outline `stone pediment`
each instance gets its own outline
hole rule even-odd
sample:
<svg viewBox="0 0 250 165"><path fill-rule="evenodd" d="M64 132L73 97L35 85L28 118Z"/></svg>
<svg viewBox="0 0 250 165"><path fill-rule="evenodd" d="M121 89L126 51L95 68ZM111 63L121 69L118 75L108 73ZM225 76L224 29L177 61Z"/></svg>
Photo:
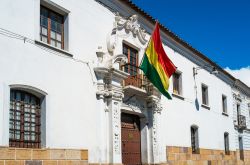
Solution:
<svg viewBox="0 0 250 165"><path fill-rule="evenodd" d="M118 15L115 18L115 23L117 27L117 30L120 30L125 29L126 32L129 33L131 32L134 36L138 37L138 38L141 43L141 44L145 45L147 41L146 38L146 34L144 29L140 27L140 25L138 21L138 17L137 15L133 15L128 18L127 19L122 17Z"/></svg>
<svg viewBox="0 0 250 165"><path fill-rule="evenodd" d="M118 33L122 32L124 29L125 33L126 34L120 34L120 38L121 37L127 38L124 36L132 34L134 36L132 37L138 38L138 39L142 45L145 45L147 42L145 29L141 28L141 27L138 21L138 17L137 15L133 15L127 18L125 18L119 15L119 13L117 13L115 17L115 20L111 35L107 37L107 47L110 52L113 52L116 46L117 36L118 38Z"/></svg>

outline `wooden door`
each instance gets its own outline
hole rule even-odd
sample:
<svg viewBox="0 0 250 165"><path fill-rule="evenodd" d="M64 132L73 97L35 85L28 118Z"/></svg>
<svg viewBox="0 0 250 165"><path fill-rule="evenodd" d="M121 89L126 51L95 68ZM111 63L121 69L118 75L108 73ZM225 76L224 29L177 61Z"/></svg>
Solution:
<svg viewBox="0 0 250 165"><path fill-rule="evenodd" d="M140 124L140 120L138 116L129 114L122 113L121 117L121 121L122 145L122 163L125 165L141 165L141 143Z"/></svg>
<svg viewBox="0 0 250 165"><path fill-rule="evenodd" d="M239 137L239 144L240 156L240 160L244 161L244 154L243 141L242 137Z"/></svg>

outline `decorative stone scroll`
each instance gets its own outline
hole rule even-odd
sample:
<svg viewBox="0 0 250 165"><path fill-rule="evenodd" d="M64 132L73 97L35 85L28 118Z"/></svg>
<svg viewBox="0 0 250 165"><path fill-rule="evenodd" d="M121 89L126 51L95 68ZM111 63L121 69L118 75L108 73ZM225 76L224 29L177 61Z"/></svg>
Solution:
<svg viewBox="0 0 250 165"><path fill-rule="evenodd" d="M113 52L116 47L117 41L117 32L122 30L124 29L127 34L131 34L136 37L138 37L138 39L142 45L145 45L147 42L145 29L141 28L139 23L138 22L138 17L137 15L133 15L128 18L125 18L119 15L119 13L117 13L115 17L115 20L113 28L111 33L107 38L107 47L109 52Z"/></svg>
<svg viewBox="0 0 250 165"><path fill-rule="evenodd" d="M132 32L133 35L138 37L139 41L144 45L147 43L145 30L142 28L141 28L139 23L138 22L138 17L137 15L133 15L131 16L127 19L126 19L122 17L118 14L117 14L115 18L115 22L118 30L120 30L124 28L126 32Z"/></svg>

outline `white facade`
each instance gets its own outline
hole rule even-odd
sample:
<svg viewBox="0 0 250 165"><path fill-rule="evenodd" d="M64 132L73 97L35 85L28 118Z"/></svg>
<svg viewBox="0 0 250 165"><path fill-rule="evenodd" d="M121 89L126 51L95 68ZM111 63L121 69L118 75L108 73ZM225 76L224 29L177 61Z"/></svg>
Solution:
<svg viewBox="0 0 250 165"><path fill-rule="evenodd" d="M9 146L9 107L10 89L20 89L34 93L42 98L42 146L46 148L66 148L89 149L89 163L121 163L121 139L120 116L121 112L133 113L141 117L142 163L157 163L166 162L166 146L176 146L191 147L190 127L195 124L199 129L199 148L224 150L224 133L229 132L230 150L234 151L239 148L235 139L238 135L234 128L235 112L235 102L232 94L233 92L234 79L222 72L217 75L210 74L211 68L197 70L197 75L193 75L193 67L212 65L208 61L189 50L163 31L161 36L164 44L164 48L167 54L182 74L182 96L173 96L173 100L168 100L162 96L160 100L157 95L148 97L145 90L123 88L119 83L129 75L118 68L127 60L122 51L122 44L125 43L138 50L140 62L154 25L139 13L120 1L99 1L87 0L81 1L57 0L37 0L15 1L1 0L0 13L0 91L0 146ZM65 51L55 48L40 41L40 4L46 4L51 8L65 15ZM201 86L204 83L208 88L208 106L202 106ZM243 113L247 116L247 124L250 128L249 111L249 96L247 101L242 104ZM222 115L222 95L227 96L227 115ZM250 136L246 134L245 146L250 149ZM172 80L171 80L169 92L173 92ZM22 35L13 37L13 33ZM130 98L135 91L136 96ZM116 15L117 11L121 15Z"/></svg>
<svg viewBox="0 0 250 165"><path fill-rule="evenodd" d="M244 84L240 83L239 84L239 85L234 88L233 89L233 99L234 97L233 104L233 117L235 128L235 144L237 149L241 148L239 147L240 145L239 138L242 138L242 149L246 150L250 150L250 129L249 131L250 125L250 101L249 96L246 92L239 89L238 86L242 86ZM239 116L243 116L245 118L241 119L239 118ZM243 127L243 129L239 128L242 127ZM244 120L243 121L243 122L240 121Z"/></svg>

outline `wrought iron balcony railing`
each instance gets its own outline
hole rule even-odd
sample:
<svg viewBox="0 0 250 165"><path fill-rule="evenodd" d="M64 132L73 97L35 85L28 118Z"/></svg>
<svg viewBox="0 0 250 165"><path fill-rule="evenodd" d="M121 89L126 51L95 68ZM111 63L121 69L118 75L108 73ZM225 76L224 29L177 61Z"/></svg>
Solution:
<svg viewBox="0 0 250 165"><path fill-rule="evenodd" d="M238 128L241 129L246 129L246 117L242 115L238 115Z"/></svg>

